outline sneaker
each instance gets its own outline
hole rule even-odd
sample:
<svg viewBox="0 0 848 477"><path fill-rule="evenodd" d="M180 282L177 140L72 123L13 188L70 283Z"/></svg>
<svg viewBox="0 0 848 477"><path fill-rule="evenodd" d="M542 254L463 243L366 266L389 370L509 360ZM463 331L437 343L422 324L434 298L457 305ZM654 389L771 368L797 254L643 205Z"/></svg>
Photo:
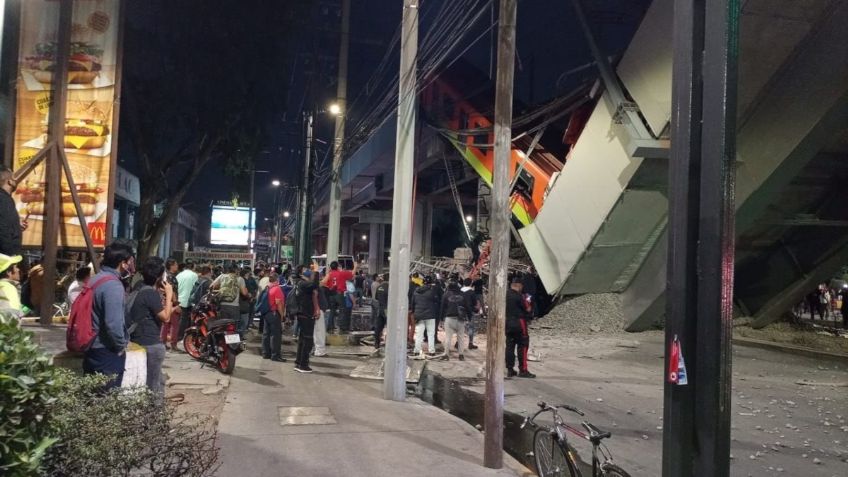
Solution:
<svg viewBox="0 0 848 477"><path fill-rule="evenodd" d="M436 353L435 352L431 352L426 355L431 359L436 357Z"/></svg>
<svg viewBox="0 0 848 477"><path fill-rule="evenodd" d="M508 369L507 372L507 377L509 378L517 376L517 374L515 370L513 369Z"/></svg>
<svg viewBox="0 0 848 477"><path fill-rule="evenodd" d="M270 355L264 355L263 354L262 359L271 359Z"/></svg>
<svg viewBox="0 0 848 477"><path fill-rule="evenodd" d="M448 354L446 352L445 354L439 357L438 359L444 361L449 361L450 359Z"/></svg>
<svg viewBox="0 0 848 477"><path fill-rule="evenodd" d="M518 373L518 377L525 378L535 378L536 376L535 374L531 373L528 371L520 371L522 372Z"/></svg>
<svg viewBox="0 0 848 477"><path fill-rule="evenodd" d="M426 358L426 356L424 352L423 351L418 353L413 353L414 359L417 360L425 360Z"/></svg>
<svg viewBox="0 0 848 477"><path fill-rule="evenodd" d="M274 362L279 362L283 363L288 361L284 358L280 357L274 357L269 359Z"/></svg>
<svg viewBox="0 0 848 477"><path fill-rule="evenodd" d="M313 372L311 368L307 366L303 367L294 367L295 371L302 373L311 373Z"/></svg>
<svg viewBox="0 0 848 477"><path fill-rule="evenodd" d="M470 350L475 350L479 348L478 346L473 344L474 343L469 343L468 348Z"/></svg>
<svg viewBox="0 0 848 477"><path fill-rule="evenodd" d="M314 353L313 355L316 357L323 357L327 356L327 353L325 352L321 353Z"/></svg>
<svg viewBox="0 0 848 477"><path fill-rule="evenodd" d="M465 360L464 355L460 354L458 358L460 361L464 361Z"/></svg>

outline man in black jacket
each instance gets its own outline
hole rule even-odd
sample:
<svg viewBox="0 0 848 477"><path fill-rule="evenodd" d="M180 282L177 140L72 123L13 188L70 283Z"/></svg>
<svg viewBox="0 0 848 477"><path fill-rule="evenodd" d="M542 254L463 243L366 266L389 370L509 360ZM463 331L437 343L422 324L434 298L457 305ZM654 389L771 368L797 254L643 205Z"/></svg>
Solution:
<svg viewBox="0 0 848 477"><path fill-rule="evenodd" d="M454 334L457 336L457 341L458 357L460 361L464 360L464 338L466 324L471 317L472 303L470 299L460 289L458 282L452 279L448 282L446 290L441 300L441 307L440 314L444 320L445 338L443 359L448 361Z"/></svg>
<svg viewBox="0 0 848 477"><path fill-rule="evenodd" d="M506 327L506 357L507 377L513 377L536 378L535 374L529 372L527 364L527 356L529 345L528 323L530 314L522 293L523 288L522 277L516 276L510 280L511 284L510 288L507 292L506 303ZM517 374L514 368L516 355L516 350L518 355L519 370Z"/></svg>
<svg viewBox="0 0 848 477"><path fill-rule="evenodd" d="M424 358L422 346L425 330L426 329L428 340L428 353L430 357L434 357L436 349L435 345L436 341L435 337L436 329L436 316L439 311L439 303L437 300L437 295L432 277L428 276L424 278L424 284L416 289L412 297L411 308L415 324L414 346L413 355L420 359Z"/></svg>
<svg viewBox="0 0 848 477"><path fill-rule="evenodd" d="M387 323L387 317L386 312L388 304L388 299L389 285L388 281L381 281L375 290L372 300L372 311L374 338L374 345L375 353L378 352L381 346L383 332Z"/></svg>
<svg viewBox="0 0 848 477"><path fill-rule="evenodd" d="M17 183L13 178L13 172L7 168L0 168L0 253L11 256L20 254L22 246L22 231L26 229L27 223L21 220L16 208L12 193L17 189Z"/></svg>

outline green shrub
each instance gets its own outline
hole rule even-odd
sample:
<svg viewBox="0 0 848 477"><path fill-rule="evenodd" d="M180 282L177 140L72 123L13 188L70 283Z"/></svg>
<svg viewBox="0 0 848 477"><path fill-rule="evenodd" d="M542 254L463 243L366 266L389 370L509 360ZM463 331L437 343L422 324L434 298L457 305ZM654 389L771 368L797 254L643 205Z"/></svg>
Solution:
<svg viewBox="0 0 848 477"><path fill-rule="evenodd" d="M32 334L22 329L15 318L0 311L0 475L16 476L29 476L37 472L45 452L55 441L51 436L48 414L58 395L54 369L32 338Z"/></svg>

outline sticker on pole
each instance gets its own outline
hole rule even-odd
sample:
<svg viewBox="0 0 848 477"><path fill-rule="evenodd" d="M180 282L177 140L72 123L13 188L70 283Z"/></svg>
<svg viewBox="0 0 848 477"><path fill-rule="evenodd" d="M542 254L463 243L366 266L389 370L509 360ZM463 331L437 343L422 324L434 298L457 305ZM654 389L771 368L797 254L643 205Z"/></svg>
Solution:
<svg viewBox="0 0 848 477"><path fill-rule="evenodd" d="M680 385L688 385L688 379L681 346L677 336L675 335L669 351L670 355L668 365L667 381L670 383Z"/></svg>

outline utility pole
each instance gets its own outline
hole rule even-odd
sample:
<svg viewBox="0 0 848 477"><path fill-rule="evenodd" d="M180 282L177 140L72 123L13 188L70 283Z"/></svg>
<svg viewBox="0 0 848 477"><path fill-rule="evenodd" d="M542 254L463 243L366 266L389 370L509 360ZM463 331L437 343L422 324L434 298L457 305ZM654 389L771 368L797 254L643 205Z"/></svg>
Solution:
<svg viewBox="0 0 848 477"><path fill-rule="evenodd" d="M313 111L305 113L306 131L306 154L303 173L303 182L300 189L299 200L299 208L297 246L298 255L296 256L297 264L309 265L311 255L310 250L311 228L312 195L313 169L312 151L313 131Z"/></svg>
<svg viewBox="0 0 848 477"><path fill-rule="evenodd" d="M417 65L419 0L403 0L400 71L399 76L399 100L392 219L391 253L386 350L383 389L384 398L402 402L406 397L408 298L412 219L415 127L417 106L416 81Z"/></svg>
<svg viewBox="0 0 848 477"><path fill-rule="evenodd" d="M350 0L342 0L342 20L340 36L339 65L336 103L340 112L335 119L335 131L330 193L327 247L327 264L338 259L340 235L342 185L341 184L341 165L343 157L343 144L345 132L345 123L347 112L347 85L349 46Z"/></svg>
<svg viewBox="0 0 848 477"><path fill-rule="evenodd" d="M736 101L740 0L677 0L674 8L671 143L669 166L668 282L666 317L666 368L664 402L663 476L730 476L731 366L735 221Z"/></svg>
<svg viewBox="0 0 848 477"><path fill-rule="evenodd" d="M503 416L505 349L505 316L510 238L510 219L509 200L510 192L509 163L512 146L511 132L517 5L516 0L501 0L500 4L494 123L494 155L491 224L491 245L489 284L489 317L487 333L486 378L484 413L484 467L499 469L503 467Z"/></svg>

